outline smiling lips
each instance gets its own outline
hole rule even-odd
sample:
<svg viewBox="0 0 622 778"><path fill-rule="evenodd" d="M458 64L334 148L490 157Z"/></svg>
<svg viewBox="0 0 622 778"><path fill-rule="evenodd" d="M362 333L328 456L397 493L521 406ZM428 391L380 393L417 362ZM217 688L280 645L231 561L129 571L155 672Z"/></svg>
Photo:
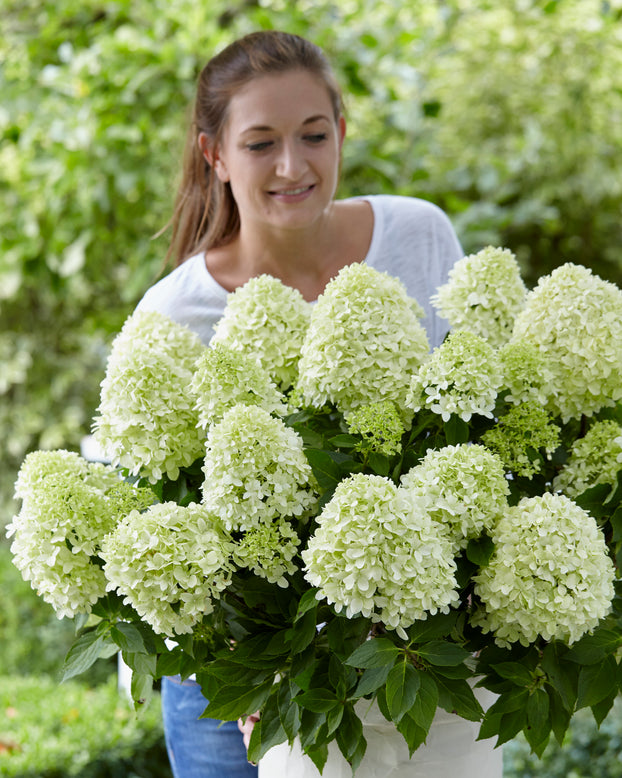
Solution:
<svg viewBox="0 0 622 778"><path fill-rule="evenodd" d="M311 185L303 186L291 189L273 190L269 191L270 196L280 199L292 202L304 199L315 187L314 183Z"/></svg>

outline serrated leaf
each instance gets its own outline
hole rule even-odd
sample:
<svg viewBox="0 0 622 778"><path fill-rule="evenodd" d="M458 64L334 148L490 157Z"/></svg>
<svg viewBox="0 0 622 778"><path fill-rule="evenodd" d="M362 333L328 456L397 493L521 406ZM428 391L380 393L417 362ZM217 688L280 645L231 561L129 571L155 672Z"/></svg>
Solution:
<svg viewBox="0 0 622 778"><path fill-rule="evenodd" d="M243 716L253 713L261 708L271 691L273 683L271 678L261 684L245 691L239 686L227 686L222 688L210 701L200 718L211 718L229 721L233 721Z"/></svg>
<svg viewBox="0 0 622 778"><path fill-rule="evenodd" d="M453 610L446 614L438 613L434 616L430 616L424 621L417 621L406 630L411 641L417 643L427 642L445 637L451 633L455 626L459 615L458 611Z"/></svg>
<svg viewBox="0 0 622 778"><path fill-rule="evenodd" d="M427 661L434 665L443 666L456 666L462 663L466 659L470 657L471 653L455 643L441 640L436 640L417 647L417 653Z"/></svg>
<svg viewBox="0 0 622 778"><path fill-rule="evenodd" d="M142 707L146 707L152 697L153 691L153 676L136 672L132 672L130 687L131 697L137 710Z"/></svg>
<svg viewBox="0 0 622 778"><path fill-rule="evenodd" d="M91 667L109 645L104 636L97 635L95 631L85 633L73 643L66 656L61 672L61 683L84 672Z"/></svg>
<svg viewBox="0 0 622 778"><path fill-rule="evenodd" d="M319 602L316 596L319 590L316 588L311 588L313 589L306 590L300 599L297 609L295 620L296 622L309 611L317 609Z"/></svg>
<svg viewBox="0 0 622 778"><path fill-rule="evenodd" d="M287 736L279 718L278 711L275 703L267 706L262 712L261 718L255 725L251 734L248 751L248 755L249 761L258 762L267 752L271 748L287 740Z"/></svg>
<svg viewBox="0 0 622 778"><path fill-rule="evenodd" d="M495 546L491 538L486 535L484 535L479 538L470 540L466 548L466 555L468 560L479 567L484 567L488 564L493 554Z"/></svg>
<svg viewBox="0 0 622 778"><path fill-rule="evenodd" d="M314 475L321 489L325 490L329 488L334 488L341 480L343 475L342 470L335 460L331 457L329 452L315 448L305 448L305 455L312 469Z"/></svg>
<svg viewBox="0 0 622 778"><path fill-rule="evenodd" d="M605 698L600 702L590 707L591 708L593 716L598 727L600 726L610 711L614 703L617 696L617 690L616 693Z"/></svg>
<svg viewBox="0 0 622 778"><path fill-rule="evenodd" d="M528 696L526 708L527 715L527 719L529 726L537 730L544 731L550 729L548 725L549 717L549 696L543 689L537 688Z"/></svg>
<svg viewBox="0 0 622 778"><path fill-rule="evenodd" d="M300 653L310 645L317 634L316 623L316 610L308 610L302 617L297 620L292 628L288 631L291 641L291 653L296 654Z"/></svg>
<svg viewBox="0 0 622 778"><path fill-rule="evenodd" d="M576 642L572 646L564 656L565 659L571 661L584 665L595 664L603 661L607 655L613 653L619 648L622 643L622 637L619 633L605 628L600 628L591 635L586 635Z"/></svg>
<svg viewBox="0 0 622 778"><path fill-rule="evenodd" d="M408 712L408 716L427 734L437 709L439 697L438 686L432 677L427 673L419 671L420 681L420 686L414 702Z"/></svg>
<svg viewBox="0 0 622 778"><path fill-rule="evenodd" d="M473 721L480 721L484 713L480 703L474 695L470 685L463 679L452 680L440 677L436 674L435 679L439 692L439 705L448 712L454 712L463 718Z"/></svg>
<svg viewBox="0 0 622 778"><path fill-rule="evenodd" d="M591 487L580 494L573 497L573 501L582 508L590 513L594 518L599 519L608 515L608 508L604 506L606 500L613 490L610 484L598 484Z"/></svg>
<svg viewBox="0 0 622 778"><path fill-rule="evenodd" d="M355 697L362 697L375 691L385 684L392 666L388 664L382 667L370 668L365 670L360 679L356 689Z"/></svg>
<svg viewBox="0 0 622 778"><path fill-rule="evenodd" d="M319 772L321 774L328 758L328 746L325 744L306 749L305 753L312 761Z"/></svg>
<svg viewBox="0 0 622 778"><path fill-rule="evenodd" d="M327 689L320 688L318 689L312 688L307 691L297 695L294 700L298 705L314 712L319 713L326 713L341 704L335 693Z"/></svg>
<svg viewBox="0 0 622 778"><path fill-rule="evenodd" d="M345 662L346 664L363 669L392 665L400 654L400 649L387 638L373 638L366 641L351 653Z"/></svg>
<svg viewBox="0 0 622 778"><path fill-rule="evenodd" d="M405 715L396 725L397 729L404 738L408 747L410 757L412 757L413 753L424 743L428 732L423 728L409 715Z"/></svg>
<svg viewBox="0 0 622 778"><path fill-rule="evenodd" d="M530 670L524 665L517 662L505 662L492 665L494 671L503 678L510 681L519 686L530 686L533 682L533 676Z"/></svg>
<svg viewBox="0 0 622 778"><path fill-rule="evenodd" d="M552 730L559 745L563 745L564 737L569 725L572 715L572 713L566 709L561 697L555 692L549 694L550 700L550 718Z"/></svg>
<svg viewBox="0 0 622 778"><path fill-rule="evenodd" d="M123 659L130 668L136 673L149 676L153 679L156 674L157 659L156 655L152 654L136 653L122 652Z"/></svg>
<svg viewBox="0 0 622 778"><path fill-rule="evenodd" d="M444 429L447 442L448 445L455 445L467 443L469 439L469 427L468 423L464 422L458 415L452 414L447 422L444 423Z"/></svg>
<svg viewBox="0 0 622 778"><path fill-rule="evenodd" d="M364 754L366 746L366 741L363 736L362 727L362 723L354 711L351 705L344 706L342 720L336 732L336 737L337 743L345 759L351 763L354 773Z"/></svg>
<svg viewBox="0 0 622 778"><path fill-rule="evenodd" d="M567 664L561 659L558 643L551 643L545 647L541 663L541 667L547 675L547 679L552 688L554 688L565 708L570 712L574 710L577 694L579 667L576 663Z"/></svg>
<svg viewBox="0 0 622 778"><path fill-rule="evenodd" d="M420 675L410 663L404 660L399 662L391 669L386 682L386 692L387 702L393 721L398 722L413 705L420 686Z"/></svg>
<svg viewBox="0 0 622 778"><path fill-rule="evenodd" d="M588 665L581 668L579 675L577 701L577 708L592 707L617 691L617 664L613 656L608 656L601 664Z"/></svg>

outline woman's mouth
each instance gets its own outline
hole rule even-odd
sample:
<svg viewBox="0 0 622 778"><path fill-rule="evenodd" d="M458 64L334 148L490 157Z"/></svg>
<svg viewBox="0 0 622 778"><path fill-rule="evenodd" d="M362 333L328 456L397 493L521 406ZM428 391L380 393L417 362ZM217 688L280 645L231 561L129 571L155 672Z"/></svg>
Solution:
<svg viewBox="0 0 622 778"><path fill-rule="evenodd" d="M305 199L314 189L316 185L310 185L288 188L289 189L270 190L269 195L278 199L292 202L293 201L297 201Z"/></svg>

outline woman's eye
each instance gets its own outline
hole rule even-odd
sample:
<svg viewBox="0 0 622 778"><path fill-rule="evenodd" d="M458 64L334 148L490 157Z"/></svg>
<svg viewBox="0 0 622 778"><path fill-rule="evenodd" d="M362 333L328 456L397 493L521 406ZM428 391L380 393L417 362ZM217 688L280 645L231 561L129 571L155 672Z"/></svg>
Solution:
<svg viewBox="0 0 622 778"><path fill-rule="evenodd" d="M327 133L314 133L316 134L306 135L305 140L313 144L317 144L321 143L327 139Z"/></svg>
<svg viewBox="0 0 622 778"><path fill-rule="evenodd" d="M247 145L247 149L252 152L260 152L265 150L272 145L272 141L264 141L248 144Z"/></svg>

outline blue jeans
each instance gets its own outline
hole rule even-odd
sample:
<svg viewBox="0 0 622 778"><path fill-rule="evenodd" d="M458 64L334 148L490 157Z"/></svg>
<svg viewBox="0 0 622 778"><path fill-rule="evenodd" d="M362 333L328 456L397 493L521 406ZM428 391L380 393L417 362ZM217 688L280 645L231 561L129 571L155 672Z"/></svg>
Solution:
<svg viewBox="0 0 622 778"><path fill-rule="evenodd" d="M257 778L257 768L248 762L246 750L236 722L226 722L221 725L220 721L212 719L198 719L208 704L196 681L168 677L162 679L162 709L166 744L172 770L175 778Z"/></svg>

